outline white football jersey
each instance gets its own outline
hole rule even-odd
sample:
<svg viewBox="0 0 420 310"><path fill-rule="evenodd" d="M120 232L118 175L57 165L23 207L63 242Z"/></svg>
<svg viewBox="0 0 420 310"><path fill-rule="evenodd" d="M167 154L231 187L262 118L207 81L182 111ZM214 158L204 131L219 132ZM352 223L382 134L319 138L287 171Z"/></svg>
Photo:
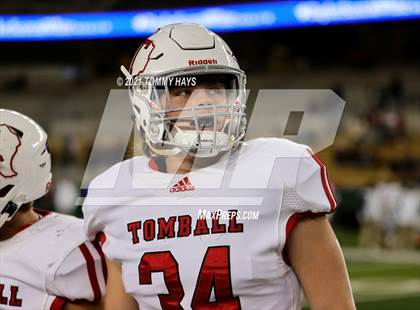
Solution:
<svg viewBox="0 0 420 310"><path fill-rule="evenodd" d="M122 263L123 282L126 292L134 297L142 309L300 309L302 300L302 290L283 250L288 235L298 220L303 217L332 212L337 206L328 181L325 167L306 146L282 139L253 139L245 143L228 158L224 157L215 164L195 170L185 175L177 175L155 171L149 167L150 163L146 157L136 157L116 165L98 177L91 183L83 208L86 233L93 239L98 232L104 232L107 237L102 249L110 259Z"/></svg>
<svg viewBox="0 0 420 310"><path fill-rule="evenodd" d="M74 217L40 210L35 211L44 216L31 225L25 228L9 239L0 242L0 310L41 310L45 309L60 310L67 300L84 300L93 301L101 298L105 291L106 266L103 254L99 245L88 241L83 229L83 221Z"/></svg>

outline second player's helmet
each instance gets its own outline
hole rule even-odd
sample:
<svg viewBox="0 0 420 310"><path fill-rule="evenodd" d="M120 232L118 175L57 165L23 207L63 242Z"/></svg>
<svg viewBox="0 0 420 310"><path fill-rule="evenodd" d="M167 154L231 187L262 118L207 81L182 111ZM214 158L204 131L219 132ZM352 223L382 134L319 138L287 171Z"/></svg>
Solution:
<svg viewBox="0 0 420 310"><path fill-rule="evenodd" d="M47 147L47 135L43 129L35 122L31 119L17 112L0 108L0 228L7 221L13 217L22 204L28 203L42 197L49 191L51 182L51 163L50 154Z"/></svg>
<svg viewBox="0 0 420 310"><path fill-rule="evenodd" d="M246 93L245 89L246 77L228 45L216 34L197 24L172 24L159 29L140 46L132 60L129 71L122 66L122 70L131 83L130 90L130 97L134 112L136 127L143 132L146 143L155 154L162 155L173 155L182 152L190 152L197 157L211 157L234 148L245 135L246 123L245 111L246 99ZM202 82L207 80L221 82L226 90L226 99L222 104L209 101L180 108L172 105L170 99L170 91L173 86L186 85L192 81L197 84L197 79ZM168 99L170 105L162 103L162 98ZM176 117L172 117L174 113L178 113ZM191 125L185 126L188 121Z"/></svg>

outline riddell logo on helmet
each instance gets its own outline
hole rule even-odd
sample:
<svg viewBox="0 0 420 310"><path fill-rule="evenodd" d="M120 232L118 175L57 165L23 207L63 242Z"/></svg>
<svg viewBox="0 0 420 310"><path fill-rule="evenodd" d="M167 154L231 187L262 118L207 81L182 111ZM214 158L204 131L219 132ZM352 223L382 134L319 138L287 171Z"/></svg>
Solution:
<svg viewBox="0 0 420 310"><path fill-rule="evenodd" d="M175 184L170 190L171 193L177 192L181 192L190 191L194 190L195 188L190 182L188 178L189 177L184 177L184 178Z"/></svg>
<svg viewBox="0 0 420 310"><path fill-rule="evenodd" d="M198 60L188 60L188 64L189 66L202 65L212 64L216 64L218 63L216 59L200 59Z"/></svg>

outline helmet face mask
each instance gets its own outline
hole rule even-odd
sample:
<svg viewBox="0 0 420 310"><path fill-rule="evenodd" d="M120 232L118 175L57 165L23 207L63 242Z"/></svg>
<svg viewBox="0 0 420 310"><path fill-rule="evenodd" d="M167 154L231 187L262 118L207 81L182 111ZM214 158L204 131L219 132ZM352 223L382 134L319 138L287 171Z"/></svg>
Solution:
<svg viewBox="0 0 420 310"><path fill-rule="evenodd" d="M49 151L47 145L47 136L44 130L36 123L31 119L15 111L0 109L0 219L0 228L7 221L11 220L21 205L31 202L43 196L48 192L51 182L51 160Z"/></svg>
<svg viewBox="0 0 420 310"><path fill-rule="evenodd" d="M178 154L182 152L191 154L196 157L212 157L235 147L244 136L246 127L245 108L245 90L246 76L239 67L229 48L223 40L215 34L200 26L192 24L176 24L165 27L147 40L148 44L152 43L160 57L151 57L155 54L147 52L141 46L131 64L137 64L142 52L148 53L149 60L138 75L131 75L137 70L132 66L130 74L124 69L126 75L135 82L130 89L130 97L133 107L136 125L138 129L142 129L146 143L155 154L166 156ZM212 47L189 49L182 48L183 42L174 44L171 35L176 27L181 27L188 37L188 32L194 33L198 31L202 32L203 42L214 40ZM179 53L179 57L172 57L171 69L167 70L164 65L168 63L164 55L171 55ZM197 57L208 59L211 64L201 65L190 65L206 61L192 61L187 59Z"/></svg>

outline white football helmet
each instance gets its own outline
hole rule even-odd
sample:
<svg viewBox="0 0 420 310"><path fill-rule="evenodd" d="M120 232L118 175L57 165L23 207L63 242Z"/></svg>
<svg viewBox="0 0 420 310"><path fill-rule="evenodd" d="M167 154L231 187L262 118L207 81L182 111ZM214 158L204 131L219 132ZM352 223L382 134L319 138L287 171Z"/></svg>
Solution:
<svg viewBox="0 0 420 310"><path fill-rule="evenodd" d="M246 105L246 76L239 66L230 48L218 35L199 25L182 23L168 25L159 29L140 46L132 60L129 70L122 66L120 67L130 84L130 97L133 108L136 127L143 132L146 143L155 154L165 156L173 155L183 152L190 153L197 157L213 157L224 151L234 148L245 135L246 123L245 109ZM181 108L172 106L170 95L170 86L177 86L176 81L187 81L192 78L200 80L213 79L222 81L226 92L226 99L223 104L212 102L205 102ZM170 103L163 105L161 98ZM176 117L172 116L174 112L179 113Z"/></svg>
<svg viewBox="0 0 420 310"><path fill-rule="evenodd" d="M52 176L51 171L51 163L50 154L47 145L47 134L38 124L28 117L17 112L0 108L0 227L14 216L22 204L28 203L44 196L50 189Z"/></svg>

